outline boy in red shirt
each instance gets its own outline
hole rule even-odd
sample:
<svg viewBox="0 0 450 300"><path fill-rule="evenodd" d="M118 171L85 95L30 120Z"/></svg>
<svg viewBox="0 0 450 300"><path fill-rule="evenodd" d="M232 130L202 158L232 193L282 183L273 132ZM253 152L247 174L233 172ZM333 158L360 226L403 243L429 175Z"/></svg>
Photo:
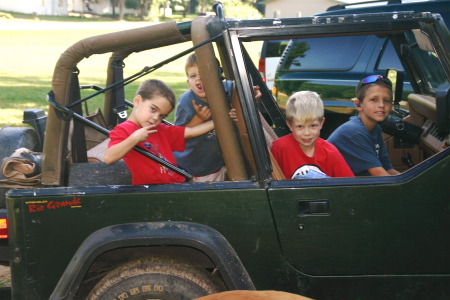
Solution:
<svg viewBox="0 0 450 300"><path fill-rule="evenodd" d="M116 126L110 133L110 141L104 158L105 164L111 164L123 158L132 175L132 185L149 184L179 183L185 181L184 177L135 151L130 151L137 145L149 151L160 158L176 165L172 151L183 151L186 143L185 139L195 137L206 133L214 129L213 121L208 121L193 127L168 126L160 122L175 108L175 96L171 88L161 81L152 79L142 82L136 93L133 110L128 120Z"/></svg>
<svg viewBox="0 0 450 300"><path fill-rule="evenodd" d="M275 140L270 150L280 166L286 178L292 179L309 178L346 177L354 177L353 173L344 159L336 147L319 137L324 121L324 109L322 101L317 93L309 91L302 91L294 94L289 98L286 107L286 122L292 133Z"/></svg>

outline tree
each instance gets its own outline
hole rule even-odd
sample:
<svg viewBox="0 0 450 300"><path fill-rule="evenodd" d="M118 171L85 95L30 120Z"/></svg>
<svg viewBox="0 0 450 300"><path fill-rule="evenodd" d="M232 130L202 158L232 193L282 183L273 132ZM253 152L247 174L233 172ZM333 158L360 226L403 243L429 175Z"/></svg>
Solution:
<svg viewBox="0 0 450 300"><path fill-rule="evenodd" d="M244 2L240 0L220 0L224 6L225 12L225 16L228 18L233 18L254 19L262 19L263 15L253 6L253 2L250 1ZM212 4L216 0L208 0L207 4L210 11L212 8Z"/></svg>
<svg viewBox="0 0 450 300"><path fill-rule="evenodd" d="M115 12L115 8L117 1L117 0L110 0L110 2L112 9L112 18L114 18L115 20L116 16Z"/></svg>
<svg viewBox="0 0 450 300"><path fill-rule="evenodd" d="M142 21L149 15L149 11L151 4L152 1L150 0L140 0L140 18Z"/></svg>
<svg viewBox="0 0 450 300"><path fill-rule="evenodd" d="M125 3L125 7L131 9L139 10L139 15L142 22L149 14L149 11L152 0L126 0Z"/></svg>
<svg viewBox="0 0 450 300"><path fill-rule="evenodd" d="M119 19L120 21L124 20L125 3L126 0L118 0L119 12Z"/></svg>

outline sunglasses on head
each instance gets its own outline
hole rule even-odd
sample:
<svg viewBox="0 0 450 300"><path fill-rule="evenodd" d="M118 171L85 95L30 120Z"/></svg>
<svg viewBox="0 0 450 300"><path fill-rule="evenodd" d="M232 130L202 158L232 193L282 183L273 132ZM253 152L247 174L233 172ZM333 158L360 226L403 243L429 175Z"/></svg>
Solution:
<svg viewBox="0 0 450 300"><path fill-rule="evenodd" d="M386 84L392 87L392 83L387 77L380 75L371 75L367 77L363 79L362 78L360 85L374 83L380 81L381 81Z"/></svg>

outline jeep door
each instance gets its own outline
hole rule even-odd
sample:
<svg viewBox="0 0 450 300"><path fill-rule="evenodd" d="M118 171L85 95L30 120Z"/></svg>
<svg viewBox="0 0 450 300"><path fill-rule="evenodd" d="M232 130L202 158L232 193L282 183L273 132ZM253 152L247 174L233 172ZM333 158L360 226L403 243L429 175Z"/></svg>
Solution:
<svg viewBox="0 0 450 300"><path fill-rule="evenodd" d="M449 190L441 179L450 177L450 148L432 158L428 164L423 164L396 177L373 177L272 181L269 194L282 249L286 258L299 273L316 278L341 277L370 278L374 276L383 276L385 283L409 286L422 284L427 286L450 272L450 243Z"/></svg>

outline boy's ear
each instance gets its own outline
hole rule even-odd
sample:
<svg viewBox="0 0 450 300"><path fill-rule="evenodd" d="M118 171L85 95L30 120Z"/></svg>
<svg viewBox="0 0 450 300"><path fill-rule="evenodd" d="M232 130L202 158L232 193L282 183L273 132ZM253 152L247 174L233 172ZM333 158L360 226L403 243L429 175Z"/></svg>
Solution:
<svg viewBox="0 0 450 300"><path fill-rule="evenodd" d="M355 108L359 111L360 111L362 110L361 105L361 101L360 103L359 99L355 98L354 101Z"/></svg>
<svg viewBox="0 0 450 300"><path fill-rule="evenodd" d="M140 95L136 95L133 101L134 107L140 106L139 105L140 101L141 103L142 97Z"/></svg>
<svg viewBox="0 0 450 300"><path fill-rule="evenodd" d="M325 117L323 117L320 125L320 130L322 128L325 121Z"/></svg>
<svg viewBox="0 0 450 300"><path fill-rule="evenodd" d="M286 120L286 123L292 133L292 131L291 125L289 121L289 120Z"/></svg>

